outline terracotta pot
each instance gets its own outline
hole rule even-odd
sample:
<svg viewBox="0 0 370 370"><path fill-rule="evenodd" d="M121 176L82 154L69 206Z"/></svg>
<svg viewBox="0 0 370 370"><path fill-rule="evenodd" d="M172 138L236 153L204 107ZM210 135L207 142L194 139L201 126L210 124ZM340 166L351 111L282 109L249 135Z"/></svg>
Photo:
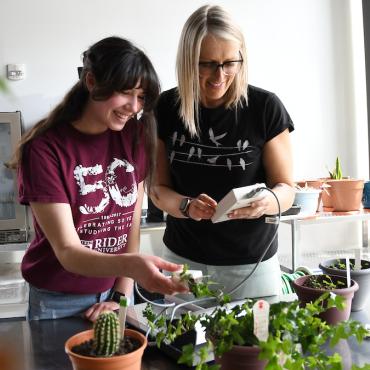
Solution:
<svg viewBox="0 0 370 370"><path fill-rule="evenodd" d="M330 194L329 189L328 187L325 187L325 185L330 178L321 178L322 184L322 204L324 208L332 208L332 203Z"/></svg>
<svg viewBox="0 0 370 370"><path fill-rule="evenodd" d="M321 189L322 187L323 181L319 179L317 180L305 180L296 182L297 185L302 188L309 187L315 189ZM319 211L320 209L323 194L322 193L324 192L320 192L317 203L317 207L316 211Z"/></svg>
<svg viewBox="0 0 370 370"><path fill-rule="evenodd" d="M216 357L215 362L221 366L221 370L263 370L267 364L267 360L259 360L258 357L260 352L260 348L256 347L234 345L231 350L225 353L220 357Z"/></svg>
<svg viewBox="0 0 370 370"><path fill-rule="evenodd" d="M320 314L321 319L325 321L329 324L336 324L342 321L348 320L350 316L352 300L355 292L359 289L357 282L351 279L351 286L348 288L334 289L330 291L336 294L344 297L346 305L343 310L339 310L336 308L331 308ZM292 283L294 289L302 305L312 302L328 291L324 289L317 289L309 287L303 286L306 280L314 275L306 275L296 279ZM333 282L341 281L346 284L346 278L342 276L330 275Z"/></svg>
<svg viewBox="0 0 370 370"><path fill-rule="evenodd" d="M128 329L125 329L125 336L135 338L141 342L141 346L136 350L130 353L124 355L108 357L90 357L77 354L71 351L71 348L76 345L80 344L93 338L93 330L89 330L81 332L69 338L65 344L65 350L71 360L74 370L141 370L141 361L144 350L147 345L147 340L144 335L136 331Z"/></svg>
<svg viewBox="0 0 370 370"><path fill-rule="evenodd" d="M327 188L331 199L331 205L334 211L355 211L360 210L362 202L363 189L364 185L364 180L349 179L345 179L337 180L330 179L325 182L331 187Z"/></svg>
<svg viewBox="0 0 370 370"><path fill-rule="evenodd" d="M329 194L330 194L328 188L324 188L322 192L322 199L323 207L326 208L332 208L331 198Z"/></svg>
<svg viewBox="0 0 370 370"><path fill-rule="evenodd" d="M351 311L360 311L365 307L370 296L370 268L364 268L360 270L350 270L351 278L357 282L360 288L355 292L354 297L352 303ZM332 259L323 262L319 264L319 268L326 274L333 275L346 276L346 270L329 267L339 262L345 264L345 259ZM366 262L370 262L362 259L362 266ZM350 259L350 262L354 264L354 259Z"/></svg>

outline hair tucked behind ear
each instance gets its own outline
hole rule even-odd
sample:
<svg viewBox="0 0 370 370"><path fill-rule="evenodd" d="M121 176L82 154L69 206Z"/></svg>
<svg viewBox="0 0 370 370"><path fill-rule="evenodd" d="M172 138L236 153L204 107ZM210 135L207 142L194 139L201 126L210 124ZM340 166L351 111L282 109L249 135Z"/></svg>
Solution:
<svg viewBox="0 0 370 370"><path fill-rule="evenodd" d="M111 97L114 93L132 89L139 83L141 88L145 91L145 102L142 114L139 120L144 125L145 139L144 143L148 159L147 166L147 176L146 183L147 187L151 186L155 162L156 144L156 126L153 111L160 92L159 80L152 64L146 55L129 41L118 37L108 37L96 43L83 53L83 66L80 79L65 96L62 102L55 107L47 117L41 120L30 130L22 138L11 161L8 163L9 167L16 168L21 165L23 148L30 141L56 125L69 124L81 118L89 100L105 100ZM86 86L86 79L87 73L91 73L96 83L90 93ZM133 143L133 156L135 156L138 145L142 145L136 136Z"/></svg>

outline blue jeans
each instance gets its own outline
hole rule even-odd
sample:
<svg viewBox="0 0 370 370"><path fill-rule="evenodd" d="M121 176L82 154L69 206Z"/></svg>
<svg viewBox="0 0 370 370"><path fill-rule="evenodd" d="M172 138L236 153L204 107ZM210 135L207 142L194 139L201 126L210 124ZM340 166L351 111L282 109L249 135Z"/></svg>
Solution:
<svg viewBox="0 0 370 370"><path fill-rule="evenodd" d="M32 320L55 319L73 316L80 316L90 307L94 304L100 302L105 301L109 295L110 289L102 293L94 294L68 294L37 288L31 285L29 287L29 306L27 320L31 321Z"/></svg>

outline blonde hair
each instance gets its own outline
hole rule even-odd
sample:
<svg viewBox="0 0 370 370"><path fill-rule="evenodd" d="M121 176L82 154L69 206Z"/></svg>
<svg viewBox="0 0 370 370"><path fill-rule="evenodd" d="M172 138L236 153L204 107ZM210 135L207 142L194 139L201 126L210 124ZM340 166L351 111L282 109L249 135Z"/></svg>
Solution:
<svg viewBox="0 0 370 370"><path fill-rule="evenodd" d="M242 106L244 101L247 103L247 60L245 40L241 30L234 22L229 14L221 6L205 5L195 11L187 20L183 28L178 46L176 66L177 78L178 83L179 115L183 120L186 128L192 136L199 136L199 108L200 98L199 69L198 65L201 45L204 38L208 33L223 39L239 42L240 47L240 54L243 61L240 71L236 74L233 81L226 94L226 108Z"/></svg>

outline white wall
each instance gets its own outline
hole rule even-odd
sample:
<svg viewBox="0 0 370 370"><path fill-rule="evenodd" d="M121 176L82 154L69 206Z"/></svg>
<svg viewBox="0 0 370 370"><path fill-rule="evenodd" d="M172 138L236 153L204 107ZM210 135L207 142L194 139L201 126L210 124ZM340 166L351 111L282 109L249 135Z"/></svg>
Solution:
<svg viewBox="0 0 370 370"><path fill-rule="evenodd" d="M368 178L367 122L361 0L225 0L212 2L224 5L234 16L243 29L246 37L249 54L249 69L250 83L274 91L282 100L295 123L296 131L292 134L295 162L295 179L327 176L326 166L333 167L336 155L341 157L344 174ZM65 0L61 1L39 0L2 0L0 10L0 76L5 76L7 63L26 63L28 75L24 81L9 82L13 97L0 96L0 111L22 110L26 127L31 126L57 103L77 79L76 67L80 65L81 52L102 37L117 35L128 38L144 49L153 61L161 79L163 90L175 85L174 67L177 44L182 26L189 15L206 1L190 0L175 1L171 0L137 0L133 2L125 0ZM343 227L344 238L355 234Z"/></svg>

